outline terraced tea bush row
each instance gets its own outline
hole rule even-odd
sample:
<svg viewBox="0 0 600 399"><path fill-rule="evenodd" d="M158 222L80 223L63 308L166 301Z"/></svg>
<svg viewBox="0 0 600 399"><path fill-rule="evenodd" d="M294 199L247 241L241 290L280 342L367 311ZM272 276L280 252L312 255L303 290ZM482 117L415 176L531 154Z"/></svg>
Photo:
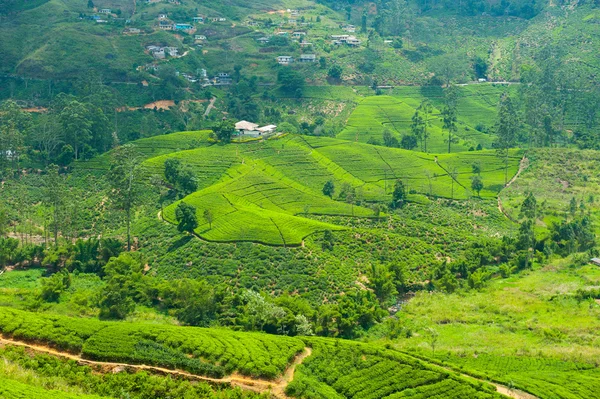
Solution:
<svg viewBox="0 0 600 399"><path fill-rule="evenodd" d="M133 324L104 322L91 319L80 319L33 313L0 307L0 331L5 335L25 340L39 342L75 352L81 352L82 356L90 359L117 362L141 363L172 368L180 368L194 373L219 377L237 371L244 374L272 378L282 373L294 356L304 348L303 341L294 338L250 333L238 333L227 330L169 326L160 326L138 323Z"/></svg>
<svg viewBox="0 0 600 399"><path fill-rule="evenodd" d="M531 393L541 398L559 398L564 399L587 398L600 398L600 369L591 364L547 358L510 356L501 356L490 354L481 354L476 357L472 356L458 356L447 354L437 358L451 365L467 372L508 385L512 385Z"/></svg>
<svg viewBox="0 0 600 399"><path fill-rule="evenodd" d="M468 380L416 359L400 353L373 346L345 341L330 341L318 339L309 339L314 354L296 369L297 378L288 386L287 393L300 398L353 398L360 399L397 398L502 398L491 385Z"/></svg>
<svg viewBox="0 0 600 399"><path fill-rule="evenodd" d="M9 335L22 340L39 342L48 344L55 347L72 352L80 352L85 341L105 327L106 323L93 319L79 319L50 315L45 315L27 312L5 307L0 307L0 332L5 335Z"/></svg>
<svg viewBox="0 0 600 399"><path fill-rule="evenodd" d="M8 389L16 384L21 391L18 397L28 399L27 392L39 394L35 398L54 397L43 389L70 392L78 392L78 396L65 393L64 397L69 398L75 397L83 399L87 398L112 397L135 399L182 399L189 398L220 399L267 398L266 394L261 394L224 385L212 385L208 383L175 378L171 376L154 374L143 371L126 370L116 373L100 373L92 367L79 365L74 360L68 360L45 354L28 352L25 348L19 347L7 346L0 349L0 357L2 361L0 368L0 398L14 398L8 393ZM26 384L26 388L21 389L22 382Z"/></svg>
<svg viewBox="0 0 600 399"><path fill-rule="evenodd" d="M6 378L0 377L0 398L5 399L38 399L42 398L47 399L101 399L108 398L94 395L89 395L69 393L56 390L50 390Z"/></svg>

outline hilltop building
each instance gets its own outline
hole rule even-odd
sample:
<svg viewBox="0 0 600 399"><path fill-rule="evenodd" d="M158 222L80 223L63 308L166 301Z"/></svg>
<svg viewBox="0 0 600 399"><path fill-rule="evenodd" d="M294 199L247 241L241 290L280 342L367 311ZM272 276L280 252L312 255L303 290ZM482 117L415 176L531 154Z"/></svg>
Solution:
<svg viewBox="0 0 600 399"><path fill-rule="evenodd" d="M235 124L235 128L239 136L246 136L254 138L267 137L275 133L277 126L275 125L268 125L261 127L257 124L251 122L245 121L240 121Z"/></svg>

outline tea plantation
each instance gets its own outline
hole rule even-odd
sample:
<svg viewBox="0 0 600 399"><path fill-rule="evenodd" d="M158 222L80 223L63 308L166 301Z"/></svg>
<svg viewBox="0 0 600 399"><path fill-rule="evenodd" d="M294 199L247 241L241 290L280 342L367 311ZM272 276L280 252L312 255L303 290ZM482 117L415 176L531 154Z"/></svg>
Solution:
<svg viewBox="0 0 600 399"><path fill-rule="evenodd" d="M87 319L79 319L42 314L31 313L3 307L0 310L0 330L3 335L27 341L41 342L70 352L79 353L85 358L96 360L154 365L181 369L201 375L221 377L236 371L248 375L270 378L274 378L283 372L289 363L304 347L303 341L295 338L249 333L238 333L227 330L215 330L199 328L183 328L146 324L113 323Z"/></svg>
<svg viewBox="0 0 600 399"><path fill-rule="evenodd" d="M475 167L485 186L479 194L482 198L494 198L504 185L505 172L511 178L516 172L521 153L517 150L511 151L508 171L504 169L504 160L491 151L482 151L432 155L417 152L358 143L336 139L290 135L261 142L233 143L225 145L211 144L204 132L194 133L180 133L139 141L147 175L163 175L165 162L172 157L191 168L198 183L198 190L181 200L196 207L199 224L195 231L201 238L216 242L250 241L274 245L299 245L304 238L318 231L343 229L343 227L308 219L310 215L348 216L372 218L377 217L370 204L390 201L394 183L401 178L410 193L409 198L419 202L426 196L465 199L475 195L470 186ZM167 206L162 215L165 220L176 224L175 211L179 201ZM328 181L334 182L335 192L331 197L324 195L322 189ZM346 200L344 189L355 189L355 198L351 203ZM207 210L213 213L214 219L210 224L203 216ZM91 163L81 163L79 167L85 170ZM194 146L191 150L177 151L187 146ZM152 157L149 148L161 155Z"/></svg>
<svg viewBox="0 0 600 399"><path fill-rule="evenodd" d="M202 329L189 327L159 326L139 323L101 322L32 313L0 308L0 331L6 337L65 347L88 359L152 365L185 370L200 375L222 377L235 371L251 376L273 379L284 371L293 357L307 345L313 348L312 354L299 366L294 379L287 387L288 394L300 398L382 398L430 398L442 393L445 398L502 398L491 385L460 377L438 367L401 353L355 342L328 339L296 338L250 333L239 333L218 329ZM10 398L27 398L35 396L17 396L13 388L0 388ZM48 398L70 398L77 397L50 392ZM36 388L30 392L39 393ZM20 389L25 387L15 384Z"/></svg>

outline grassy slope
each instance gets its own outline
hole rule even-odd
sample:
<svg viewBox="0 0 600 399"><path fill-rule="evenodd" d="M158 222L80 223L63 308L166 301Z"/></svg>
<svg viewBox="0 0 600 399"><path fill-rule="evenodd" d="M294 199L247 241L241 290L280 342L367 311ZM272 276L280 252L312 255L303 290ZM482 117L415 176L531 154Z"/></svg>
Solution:
<svg viewBox="0 0 600 399"><path fill-rule="evenodd" d="M414 88L410 87L399 87L390 91L390 95L364 98L352 113L344 130L339 134L338 138L366 143L370 139L375 139L382 143L382 132L387 129L398 138L411 133L412 118L417 108L423 100L428 99L434 104L435 108L432 117L432 125L429 129L428 152L439 153L447 152L447 132L442 129L440 110L443 106L443 94L439 88L431 87ZM474 128L481 127L490 128L496 116L496 107L501 94L506 91L515 92L513 88L483 84L471 86L459 87L458 113L459 117L457 136L459 140L451 146L453 152L465 151L480 144L484 148L491 148L495 136L483 133Z"/></svg>
<svg viewBox="0 0 600 399"><path fill-rule="evenodd" d="M281 245L300 244L303 238L315 232L337 227L299 217L306 214L319 215L340 215L368 217L372 215L371 211L363 207L346 204L342 201L333 201L322 194L321 189L328 180L334 181L339 195L342 186L347 183L357 189L359 197L368 201L389 201L394 181L400 178L416 193L450 198L454 189L454 198L467 198L471 197L470 182L472 163L481 164L481 175L485 185L482 196L488 199L496 196L504 182L502 160L489 151L447 154L436 156L333 139L298 136L289 136L282 139L251 143L205 146L200 142L195 143L196 149L166 153L170 150L165 146L165 154L146 160L145 164L151 174L162 174L164 162L171 157L179 158L192 167L199 181L199 190L183 200L197 206L198 218L201 222L195 232L204 238L213 241L250 241ZM167 221L175 222L175 203L166 208L164 216ZM509 177L516 172L518 152L513 152L510 160ZM216 218L212 227L203 219L204 209L210 209ZM454 170L458 173L454 183L447 173ZM169 142L168 146L174 147L177 140L170 140L162 137ZM149 138L143 146L153 142Z"/></svg>
<svg viewBox="0 0 600 399"><path fill-rule="evenodd" d="M34 384L22 382L12 379L0 376L0 397L4 399L36 399L40 398L49 399L101 399L106 397L76 393L72 393L54 389L46 389L42 387L35 386Z"/></svg>
<svg viewBox="0 0 600 399"><path fill-rule="evenodd" d="M432 326L439 334L435 357L452 365L476 372L531 392L542 398L597 398L600 381L600 372L597 367L599 334L600 307L592 301L578 302L570 297L576 290L596 287L600 282L600 270L593 266L573 267L570 262L561 260L541 269L507 279L493 281L488 287L478 292L456 294L420 293L402 309L413 325L418 327L420 332L411 338L396 340L396 347L415 350L423 354L432 355L425 329Z"/></svg>
<svg viewBox="0 0 600 399"><path fill-rule="evenodd" d="M539 206L543 206L546 217L538 222L539 227L543 229L556 222L562 220L569 210L571 199L576 198L578 210L583 202L585 212L589 211L596 221L600 216L597 205L600 195L599 184L600 156L597 151L590 151L555 149L539 149L528 152L528 156L532 164L510 188L502 192L501 196L506 209L514 218L519 219L520 206L528 192L532 192L537 199ZM600 226L597 225L597 233L600 233Z"/></svg>
<svg viewBox="0 0 600 399"><path fill-rule="evenodd" d="M88 320L17 311L2 307L0 311L0 332L18 339L25 338L55 346L64 346L65 340L76 344L70 349L77 353L83 349L82 356L94 359L117 360L134 364L143 363L172 368L197 361L202 364L218 364L228 374L237 369L248 375L262 376L273 379L284 371L293 357L307 345L313 347L314 351L299 372L299 383L294 384L294 397L311 398L310 392L324 392L326 397L348 397L353 398L380 397L383 388L395 397L405 397L420 392L430 397L434 393L439 393L441 387L446 387L444 397L449 399L469 397L485 399L500 398L491 386L455 376L431 364L378 346L331 339L316 339L300 337L288 337L251 333L237 333L225 330L159 326L140 323L104 323L96 321L90 325ZM336 382L333 378L345 375L349 368L356 373L354 384L343 383L342 379ZM386 370L385 377L376 382L366 377L370 372ZM153 342L148 351L142 351L149 343ZM172 362L180 360L184 364L177 364Z"/></svg>

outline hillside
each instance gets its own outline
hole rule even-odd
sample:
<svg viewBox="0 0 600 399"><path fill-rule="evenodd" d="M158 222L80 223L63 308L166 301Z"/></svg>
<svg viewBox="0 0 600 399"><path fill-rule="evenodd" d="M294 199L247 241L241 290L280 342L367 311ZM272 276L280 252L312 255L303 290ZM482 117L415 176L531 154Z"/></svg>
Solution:
<svg viewBox="0 0 600 399"><path fill-rule="evenodd" d="M287 338L264 335L239 334L232 340L224 330L204 330L176 327L167 332L162 326L160 333L150 325L117 323L88 325L82 320L48 316L37 316L31 313L13 311L3 308L0 312L0 332L17 340L34 336L36 341L60 348L69 348L70 352L81 353L81 358L136 364L142 363L156 366L190 371L202 382L202 376L217 377L224 376L239 368L244 375L270 378L276 388L275 378L281 375L295 353L307 346L312 348L291 384L283 387L286 392L300 398L320 396L361 398L381 395L399 397L428 397L442 390L448 398L476 397L481 398L501 398L493 386L464 377L451 374L445 370L407 355L373 346L342 341ZM369 378L369 373L380 374L385 369L389 379L381 379L375 384ZM353 369L360 379L347 375L348 361L355 362ZM261 379L247 379L245 384L255 387L261 383ZM235 379L229 380L223 379L223 384L238 385ZM188 352L194 348L199 348L198 344L203 344L202 352ZM52 393L57 398L81 397L56 394ZM270 386L258 390L271 391ZM347 384L348 379L354 380L352 385ZM8 398L14 397L9 389ZM216 377L213 382L220 383Z"/></svg>
<svg viewBox="0 0 600 399"><path fill-rule="evenodd" d="M308 215L379 217L369 208L373 202L390 201L392 188L396 179L402 179L416 201L420 201L419 195L465 199L477 194L472 192L470 178L473 174L473 165L481 165L479 174L485 183L480 195L484 198L491 198L497 195L504 182L503 160L490 151L483 151L433 155L333 139L290 136L257 143L233 143L226 145L211 145L201 132L193 136L188 133L180 133L140 141L140 150L144 155L148 175L163 175L165 160L177 159L191 168L198 180L198 191L181 200L195 206L199 221L204 219L204 211L208 209L215 215L212 225L205 221L199 224L195 233L211 242L250 241L280 245L298 245L305 237L318 231L337 230L343 227L307 219ZM358 190L359 200L365 204L358 207L344 202L344 190ZM170 152L169 142L179 142L174 147L185 147L187 138L196 137L194 144L198 149ZM162 217L175 224L175 212L178 201L165 208ZM324 195L322 189L329 180L338 188L334 200ZM519 156L517 151L512 156L508 176L516 174ZM99 163L93 160L79 165L84 170ZM152 155L165 152L162 156L152 157L144 148L152 148Z"/></svg>

